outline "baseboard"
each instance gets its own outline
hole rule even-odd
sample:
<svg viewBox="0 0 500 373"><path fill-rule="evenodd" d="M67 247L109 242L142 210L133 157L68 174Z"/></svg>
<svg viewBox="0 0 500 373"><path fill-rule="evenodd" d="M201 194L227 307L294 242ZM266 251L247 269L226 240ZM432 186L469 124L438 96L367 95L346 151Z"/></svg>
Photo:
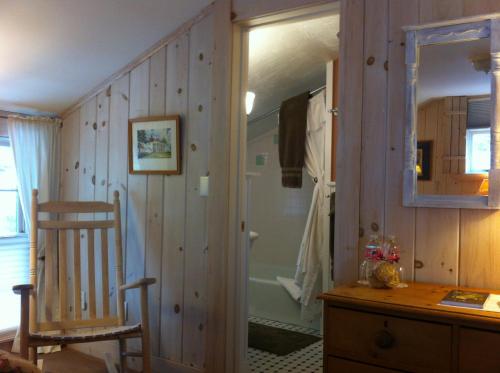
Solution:
<svg viewBox="0 0 500 373"><path fill-rule="evenodd" d="M152 364L153 372L158 372L181 373L201 373L205 371L198 368L188 366L175 362L165 359L157 357L152 357Z"/></svg>

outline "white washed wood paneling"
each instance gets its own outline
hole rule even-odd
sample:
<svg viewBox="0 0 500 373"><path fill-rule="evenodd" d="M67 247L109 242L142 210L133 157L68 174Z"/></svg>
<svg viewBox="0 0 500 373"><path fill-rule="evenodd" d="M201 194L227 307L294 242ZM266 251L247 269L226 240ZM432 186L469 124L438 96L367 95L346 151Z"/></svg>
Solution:
<svg viewBox="0 0 500 373"><path fill-rule="evenodd" d="M387 39L389 22L389 2L385 0L365 2L364 56L363 103L362 126L361 167L360 224L364 233L360 239L361 249L368 240L371 233L379 234L384 231L385 166L387 130L386 120L387 102L387 72L385 68L388 55L387 48L388 44Z"/></svg>
<svg viewBox="0 0 500 373"><path fill-rule="evenodd" d="M190 170L186 168L187 160L186 153L190 150L186 133L188 124L187 117L188 78L189 58L189 34L184 34L167 46L166 79L166 114L179 114L181 118L180 125L183 154L181 175L164 177L163 234L163 247L161 287L161 328L160 357L178 362L182 362L182 334L184 275L184 262L186 187L186 175Z"/></svg>
<svg viewBox="0 0 500 373"><path fill-rule="evenodd" d="M126 228L127 240L125 266L125 283L130 283L145 276L145 254L147 215L147 203L148 175L128 174L128 180L127 207L127 219ZM131 71L130 78L129 117L131 119L142 117L147 117L149 112L149 86L150 60L148 59ZM133 324L140 321L140 310L138 306L140 303L139 291L137 289L125 292L128 311L127 323ZM131 340L127 341L127 350L136 351L140 351L140 342L137 340ZM138 370L141 365L140 359L130 358L130 367Z"/></svg>
<svg viewBox="0 0 500 373"><path fill-rule="evenodd" d="M95 156L95 177L94 188L95 200L102 201L107 201L108 195L108 190L107 186L108 180L108 165L109 143L109 112L110 108L109 91L104 91L97 95L96 135ZM95 251L96 275L100 278L102 272L102 248L100 231L96 231L95 244ZM103 315L103 300L101 295L103 292L103 286L102 281L96 281L96 293L99 296L96 298L97 308L97 315ZM108 265L109 284L113 284L115 276L114 265ZM99 213L94 215L96 220L104 220L107 218L105 213ZM105 289L105 293L109 294L109 289ZM113 261L107 263L114 263L114 256L112 256ZM114 298L110 302L110 307L113 302ZM108 259L109 257L109 248L108 250Z"/></svg>
<svg viewBox="0 0 500 373"><path fill-rule="evenodd" d="M95 96L82 106L80 117L80 155L78 200L85 201L89 201L94 200L95 196L94 180L96 155L96 131L94 127L96 123L96 116L97 100ZM86 230L80 230L81 266L81 290L85 293L86 299L86 309L82 310L82 318L88 318L91 310L94 312L94 308L90 306L90 294L88 270L88 243ZM94 220L93 214L79 214L78 220ZM72 251L70 248L68 251L70 258L72 255ZM75 297L79 295L74 294ZM82 301L82 307L84 306Z"/></svg>
<svg viewBox="0 0 500 373"><path fill-rule="evenodd" d="M200 348L199 341L206 339L207 273L207 206L206 197L201 197L199 193L199 177L208 175L209 131L211 124L211 81L212 73L211 69L213 46L212 32L213 26L211 15L192 27L190 35L188 104L188 110L186 134L189 146L185 153L187 158L186 224L184 290L183 339L183 363L197 367L203 367L205 347Z"/></svg>
<svg viewBox="0 0 500 373"><path fill-rule="evenodd" d="M336 285L356 281L358 273L358 248L360 209L360 197L361 137L363 82L363 42L365 13L364 0L351 0L341 2L341 35L340 64L340 116L338 132L339 137L336 164L337 173L335 202L336 210L335 239L334 281Z"/></svg>
<svg viewBox="0 0 500 373"><path fill-rule="evenodd" d="M389 235L396 235L401 246L401 262L406 270L406 280L413 280L414 255L415 245L414 241L415 235L415 209L402 207L402 198L403 186L401 177L404 166L404 146L403 141L404 137L405 103L405 70L400 68L405 62L405 34L401 27L408 24L418 23L418 0L391 0L389 4L389 32L388 63L388 105L387 112L388 117L387 130L386 163L385 210L385 232Z"/></svg>
<svg viewBox="0 0 500 373"><path fill-rule="evenodd" d="M146 234L145 255L146 277L157 277L157 282L149 287L149 305L151 337L151 348L153 356L159 356L160 332L160 305L161 283L162 248L163 220L163 191L164 177L161 175L148 175L147 194L147 225ZM149 107L149 114L152 116L163 115L165 112L165 86L166 64L166 48L162 48L150 58Z"/></svg>

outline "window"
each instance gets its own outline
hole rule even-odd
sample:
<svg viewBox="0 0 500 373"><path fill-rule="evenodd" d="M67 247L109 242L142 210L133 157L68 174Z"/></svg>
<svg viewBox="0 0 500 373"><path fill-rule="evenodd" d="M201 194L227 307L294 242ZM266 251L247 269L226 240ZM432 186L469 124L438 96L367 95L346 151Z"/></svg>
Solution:
<svg viewBox="0 0 500 373"><path fill-rule="evenodd" d="M12 285L27 283L29 271L29 248L27 236L23 234L24 226L17 187L17 180L12 151L8 138L0 137L0 260L0 299L2 303L0 310L0 333L17 326L19 322L20 308L20 297L12 292Z"/></svg>
<svg viewBox="0 0 500 373"><path fill-rule="evenodd" d="M0 210L0 237L10 237L15 236L24 231L24 227L21 207L17 187L17 181L12 150L8 138L0 138L0 206L3 206Z"/></svg>
<svg viewBox="0 0 500 373"><path fill-rule="evenodd" d="M469 128L466 133L466 173L472 174L477 173L483 173L488 172L490 165L490 140L491 136L490 132L490 128Z"/></svg>

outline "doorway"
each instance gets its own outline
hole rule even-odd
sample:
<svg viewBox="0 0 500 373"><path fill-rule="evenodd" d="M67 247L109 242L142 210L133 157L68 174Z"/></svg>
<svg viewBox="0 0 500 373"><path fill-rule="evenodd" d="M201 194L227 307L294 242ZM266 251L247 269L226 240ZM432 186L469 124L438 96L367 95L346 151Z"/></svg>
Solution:
<svg viewBox="0 0 500 373"><path fill-rule="evenodd" d="M335 71L339 50L339 4L333 3L325 7L306 9L299 14L275 16L270 19L255 20L237 26L235 42L236 70L239 74L235 86L238 102L232 106L238 108L240 209L238 216L246 223L239 241L241 246L240 323L240 354L242 371L263 372L322 372L322 326L321 303L315 300L316 294L332 286L330 232L335 186L332 163L334 128L334 83L337 78ZM310 157L302 169L300 185L285 185L279 150L291 145L283 144L284 118L280 118L280 109L288 99L305 93L309 95L307 107L307 126L303 138L305 145L304 158ZM313 290L306 292L304 277L309 275L311 256L320 264ZM310 160L315 154L317 163L312 167ZM302 300L307 296L311 297L307 303ZM309 139L314 131L317 138Z"/></svg>

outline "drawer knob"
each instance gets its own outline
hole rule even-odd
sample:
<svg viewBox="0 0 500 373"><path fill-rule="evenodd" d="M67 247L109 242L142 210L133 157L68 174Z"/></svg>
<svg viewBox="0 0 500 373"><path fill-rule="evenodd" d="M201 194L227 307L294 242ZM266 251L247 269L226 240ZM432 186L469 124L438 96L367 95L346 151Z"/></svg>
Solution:
<svg viewBox="0 0 500 373"><path fill-rule="evenodd" d="M395 340L394 338L389 332L385 331L381 331L376 334L375 338L375 342L376 346L382 349L387 349L391 348L394 344Z"/></svg>

